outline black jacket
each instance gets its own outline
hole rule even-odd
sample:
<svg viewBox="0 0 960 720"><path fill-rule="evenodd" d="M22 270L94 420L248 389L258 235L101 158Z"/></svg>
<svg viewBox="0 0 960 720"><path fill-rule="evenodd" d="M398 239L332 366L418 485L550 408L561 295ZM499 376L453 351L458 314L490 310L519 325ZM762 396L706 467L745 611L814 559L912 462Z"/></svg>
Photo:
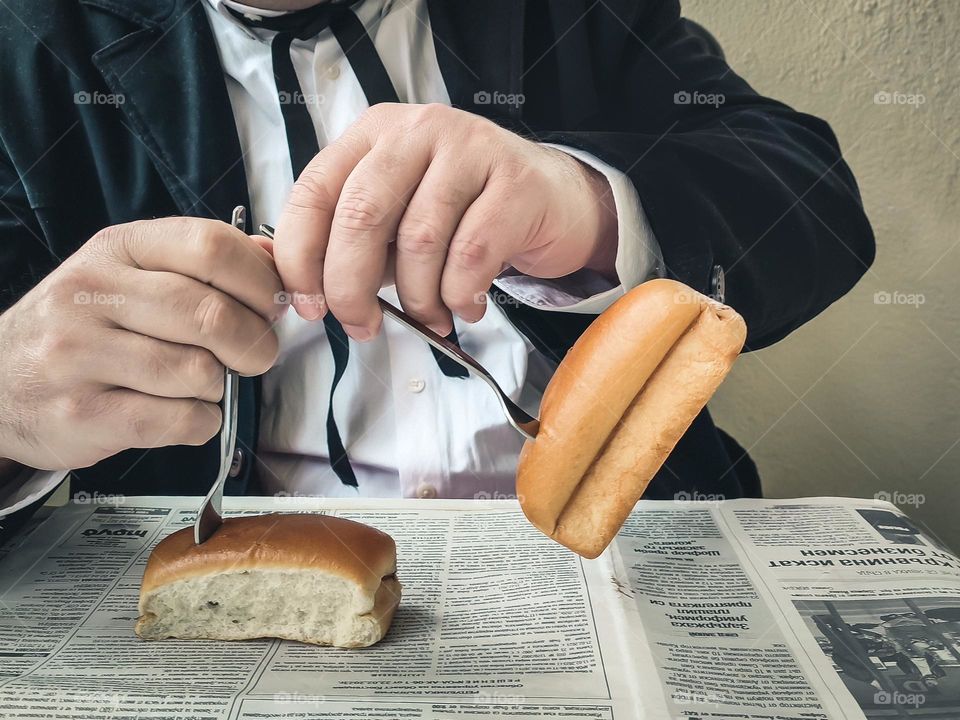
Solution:
<svg viewBox="0 0 960 720"><path fill-rule="evenodd" d="M429 12L440 66L454 106L488 117L528 137L582 148L627 173L636 187L671 276L709 293L711 272L717 264L726 270L726 300L746 317L751 350L775 342L843 295L872 263L875 243L853 178L826 123L756 94L680 16L677 0L485 0L478 2L429 0ZM226 219L235 204L248 202L241 151L212 34L200 0L7 0L0 11L0 282L4 309L102 227L139 219L180 214ZM74 475L75 488L108 493L200 494L216 475L217 453L215 441L202 448L175 447L147 452L130 450ZM746 460L730 469L740 455L703 412L649 490L651 497L669 497L681 490L737 496L757 491ZM541 351L559 360L591 318L506 305L511 318ZM239 445L248 455L256 447L259 385L252 379L243 381ZM247 466L227 487L227 493L256 492L255 480ZM523 105L484 104L484 93L523 93ZM123 97L122 105L82 101L98 93ZM712 104L698 102L693 93L715 96Z"/></svg>

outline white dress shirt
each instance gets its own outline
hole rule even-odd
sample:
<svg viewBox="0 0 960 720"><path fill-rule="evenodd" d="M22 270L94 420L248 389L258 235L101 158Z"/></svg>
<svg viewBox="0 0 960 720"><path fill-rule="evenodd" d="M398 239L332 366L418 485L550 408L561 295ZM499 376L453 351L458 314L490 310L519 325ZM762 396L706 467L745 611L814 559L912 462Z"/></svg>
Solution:
<svg viewBox="0 0 960 720"><path fill-rule="evenodd" d="M258 460L261 480L267 493L342 496L494 497L511 495L521 436L507 424L491 390L478 378L445 378L425 342L386 317L379 337L368 343L350 342L350 359L335 396L334 408L341 436L358 479L358 490L342 484L329 466L326 438L326 415L334 365L322 322L306 322L290 311L277 327L281 351L277 364L264 376ZM272 32L243 26L226 8L261 16L277 14L228 0L208 0L205 4L219 53L241 145L250 198L252 229L261 223L275 224L294 181L270 54ZM627 290L663 270L660 252L632 184L624 174L582 151L559 147L604 174L610 184L618 216L617 287L588 270L553 282L508 272L495 283L514 300L546 310L598 314ZM352 7L369 33L402 103L451 103L436 58L426 0L366 0ZM332 32L326 29L313 39L292 42L291 57L321 147L337 139L368 106L360 85ZM554 367L508 320L503 310L491 301L482 320L472 325L455 321L462 348L486 367L510 396L533 413ZM36 473L32 479L12 492L1 515L30 503L62 478L62 473ZM398 303L393 287L381 290L382 298Z"/></svg>

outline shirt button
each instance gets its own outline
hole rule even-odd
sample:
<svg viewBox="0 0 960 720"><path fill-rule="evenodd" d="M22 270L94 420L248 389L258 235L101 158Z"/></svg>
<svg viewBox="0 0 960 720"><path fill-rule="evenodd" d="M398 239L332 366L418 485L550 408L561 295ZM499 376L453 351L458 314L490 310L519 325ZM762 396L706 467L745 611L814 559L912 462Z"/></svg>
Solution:
<svg viewBox="0 0 960 720"><path fill-rule="evenodd" d="M715 300L721 303L725 303L725 274L723 268L719 265L715 265L712 270L710 282L710 290L709 295Z"/></svg>
<svg viewBox="0 0 960 720"><path fill-rule="evenodd" d="M242 470L244 457L242 449L236 449L233 455L229 472L229 477L234 478L238 477Z"/></svg>
<svg viewBox="0 0 960 720"><path fill-rule="evenodd" d="M417 497L424 499L432 499L437 497L437 488L431 484L421 484L417 490Z"/></svg>
<svg viewBox="0 0 960 720"><path fill-rule="evenodd" d="M340 77L341 71L338 64L332 66L328 69L327 74L330 80L336 80Z"/></svg>
<svg viewBox="0 0 960 720"><path fill-rule="evenodd" d="M425 388L425 381L420 378L412 378L408 380L408 390L412 393L418 393L422 392Z"/></svg>

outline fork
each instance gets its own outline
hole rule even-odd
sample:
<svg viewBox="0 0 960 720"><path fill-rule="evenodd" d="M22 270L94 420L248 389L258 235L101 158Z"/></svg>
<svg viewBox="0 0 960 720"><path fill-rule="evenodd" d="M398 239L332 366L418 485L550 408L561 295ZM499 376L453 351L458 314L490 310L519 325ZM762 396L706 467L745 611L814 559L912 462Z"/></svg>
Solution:
<svg viewBox="0 0 960 720"><path fill-rule="evenodd" d="M220 436L220 464L217 478L200 507L194 526L194 536L195 544L201 544L212 536L223 521L222 514L222 501L224 484L229 474L236 443L237 429L237 412L239 388L239 374L230 368L225 368L224 375L223 412L223 424ZM237 206L233 211L231 224L241 230L245 229L246 222L245 207Z"/></svg>
<svg viewBox="0 0 960 720"><path fill-rule="evenodd" d="M539 420L523 410L505 393L490 373L478 362L454 343L435 332L387 301L378 297L378 301L383 313L415 333L440 352L484 381L494 392L509 424L528 439L534 439L539 431ZM259 228L261 234L272 240L276 229L263 223Z"/></svg>

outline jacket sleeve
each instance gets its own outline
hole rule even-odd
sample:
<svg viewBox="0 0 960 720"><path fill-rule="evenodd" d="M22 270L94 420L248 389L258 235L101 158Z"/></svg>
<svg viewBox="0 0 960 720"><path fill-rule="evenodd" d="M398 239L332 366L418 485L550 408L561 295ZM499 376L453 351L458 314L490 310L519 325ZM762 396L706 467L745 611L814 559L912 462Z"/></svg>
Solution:
<svg viewBox="0 0 960 720"><path fill-rule="evenodd" d="M852 173L844 161L835 137L826 122L759 95L726 64L689 22L680 17L677 2L668 0L644 3L620 3L625 8L643 8L633 18L611 17L606 24L608 37L622 24L622 51L596 82L601 120L583 123L583 131L537 133L537 140L579 147L626 173L632 181L662 252L667 274L707 293L714 264L726 271L726 302L743 314L749 329L747 347L754 350L777 341L845 294L866 271L874 259L874 240Z"/></svg>
<svg viewBox="0 0 960 720"><path fill-rule="evenodd" d="M38 219L28 200L22 180L0 143L0 312L4 312L60 262L54 257L45 241Z"/></svg>

